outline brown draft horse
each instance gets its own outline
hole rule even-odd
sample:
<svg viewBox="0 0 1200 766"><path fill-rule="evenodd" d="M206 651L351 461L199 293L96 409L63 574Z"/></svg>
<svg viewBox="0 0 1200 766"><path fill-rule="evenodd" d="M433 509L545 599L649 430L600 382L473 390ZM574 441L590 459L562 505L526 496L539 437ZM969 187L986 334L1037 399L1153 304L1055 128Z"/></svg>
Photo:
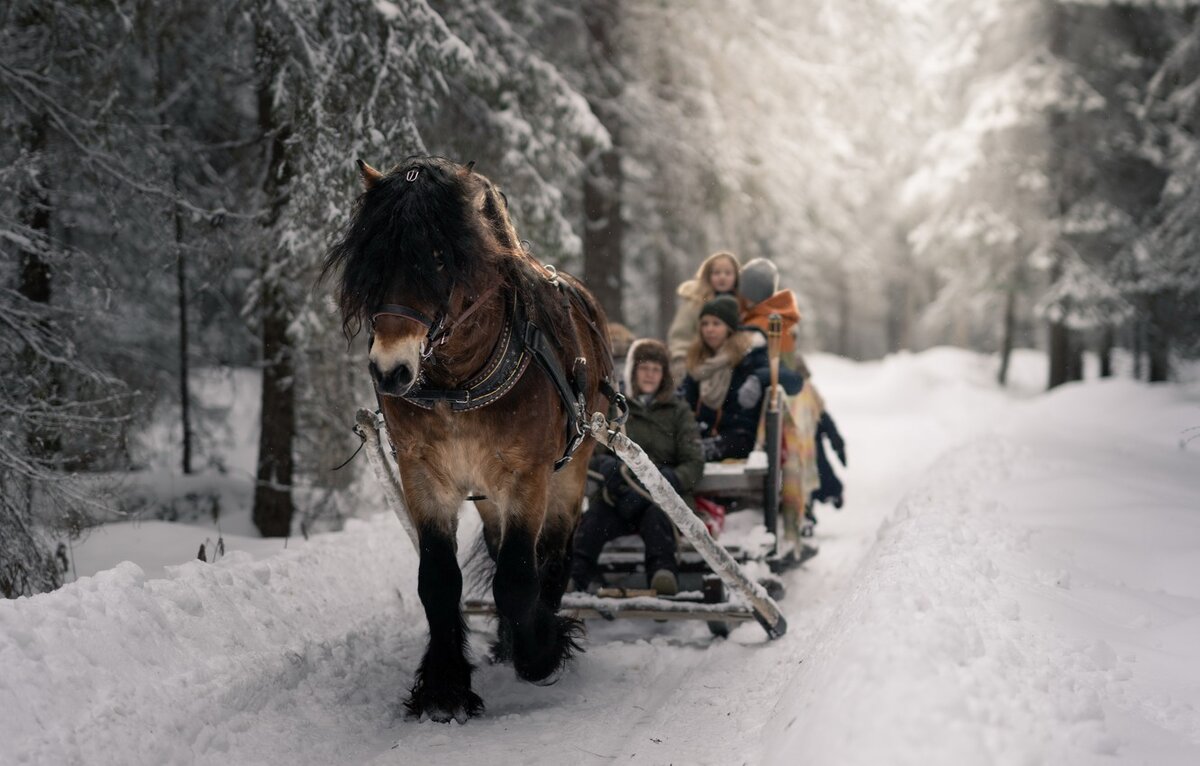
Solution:
<svg viewBox="0 0 1200 766"><path fill-rule="evenodd" d="M496 656L512 662L520 679L541 683L554 676L578 648L579 622L557 614L568 577L573 534L579 518L591 440L579 438L571 415L608 409L599 390L612 371L604 314L594 299L575 279L540 264L523 248L508 214L506 199L485 176L442 158L414 157L384 174L359 161L366 189L342 238L328 253L324 274L341 270L339 300L345 332L350 339L365 325L370 329L369 368L397 459L409 512L420 542L419 593L430 626L430 640L406 705L411 715L461 721L482 711L482 699L472 691L466 627L461 611L462 577L456 558L457 513L466 498L476 495L488 550L495 562L493 591L500 622ZM564 460L572 446L579 448L571 461Z"/></svg>

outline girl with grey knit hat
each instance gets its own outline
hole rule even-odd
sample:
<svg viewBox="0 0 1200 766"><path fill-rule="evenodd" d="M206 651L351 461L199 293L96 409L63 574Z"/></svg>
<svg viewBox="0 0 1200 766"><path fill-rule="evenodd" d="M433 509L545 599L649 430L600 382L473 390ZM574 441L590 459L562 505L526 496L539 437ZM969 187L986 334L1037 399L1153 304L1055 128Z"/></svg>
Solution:
<svg viewBox="0 0 1200 766"><path fill-rule="evenodd" d="M698 324L698 336L689 349L686 359L687 374L683 384L683 393L699 424L706 461L747 457L754 447L763 395L770 382L770 371L765 339L758 335L740 331L738 301L730 296L719 296L702 305ZM780 367L779 383L790 396L800 391L803 381L799 374Z"/></svg>

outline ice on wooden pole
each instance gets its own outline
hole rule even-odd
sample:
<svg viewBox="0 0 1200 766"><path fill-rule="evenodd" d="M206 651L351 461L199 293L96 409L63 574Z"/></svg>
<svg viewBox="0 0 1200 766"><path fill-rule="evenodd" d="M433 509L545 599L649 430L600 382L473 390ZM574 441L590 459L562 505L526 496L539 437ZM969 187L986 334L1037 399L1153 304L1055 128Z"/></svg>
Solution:
<svg viewBox="0 0 1200 766"><path fill-rule="evenodd" d="M714 541L701 521L684 502L641 448L622 433L609 429L607 421L602 413L593 413L588 429L593 438L606 446L626 464L642 483L658 507L666 513L713 571L735 592L739 593L751 607L771 638L782 636L786 631L786 622L777 605L758 583L749 578L729 553Z"/></svg>
<svg viewBox="0 0 1200 766"><path fill-rule="evenodd" d="M355 432L365 441L367 457L382 486L387 504L392 508L416 549L420 549L418 538L408 513L401 481L391 468L380 436L381 426L381 416L365 407L357 411Z"/></svg>

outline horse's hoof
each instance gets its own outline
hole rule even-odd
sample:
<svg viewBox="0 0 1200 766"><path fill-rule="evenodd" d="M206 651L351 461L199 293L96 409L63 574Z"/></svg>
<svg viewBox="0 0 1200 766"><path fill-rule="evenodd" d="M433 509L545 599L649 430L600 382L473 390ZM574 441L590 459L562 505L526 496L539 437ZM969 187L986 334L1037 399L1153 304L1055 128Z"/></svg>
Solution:
<svg viewBox="0 0 1200 766"><path fill-rule="evenodd" d="M547 656L531 660L520 661L514 658L514 669L520 679L537 686L550 686L557 682L563 671L566 660L553 656Z"/></svg>
<svg viewBox="0 0 1200 766"><path fill-rule="evenodd" d="M584 632L583 623L576 619L557 615L553 617L553 641L547 646L521 646L514 644L513 663L517 674L521 679L536 685L547 686L556 683L571 658L583 650L579 642Z"/></svg>
<svg viewBox="0 0 1200 766"><path fill-rule="evenodd" d="M511 643L498 640L491 645L490 651L488 657L490 663L494 665L509 664L513 662L513 651Z"/></svg>
<svg viewBox="0 0 1200 766"><path fill-rule="evenodd" d="M464 725L471 717L477 716L483 712L484 706L482 699L470 689L456 691L446 690L436 693L425 687L413 691L411 697L405 704L409 717L419 720L429 720L441 723L448 723L452 720Z"/></svg>

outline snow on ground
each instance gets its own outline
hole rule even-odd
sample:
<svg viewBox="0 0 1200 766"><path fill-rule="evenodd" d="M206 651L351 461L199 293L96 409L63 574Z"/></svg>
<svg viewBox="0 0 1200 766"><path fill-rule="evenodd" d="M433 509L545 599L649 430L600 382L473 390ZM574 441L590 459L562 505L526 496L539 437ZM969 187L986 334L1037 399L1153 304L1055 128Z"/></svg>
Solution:
<svg viewBox="0 0 1200 766"><path fill-rule="evenodd" d="M218 562L167 566L160 550L141 551L133 535L160 549L174 533L147 523L98 530L84 547L134 559L45 595L0 604L0 763L239 764L564 763L1198 763L1200 751L1200 439L1187 444L1186 428L1200 425L1200 385L1148 385L1121 380L1075 384L1042 396L1045 359L1031 352L1018 355L1009 392L992 384L994 360L954 349L936 349L864 364L822 355L810 360L815 379L848 444L847 507L820 513L820 556L787 578L789 635L768 643L758 625L742 625L727 640L713 639L702 624L592 623L586 651L553 687L518 683L509 667L480 665L474 684L488 705L486 715L463 726L405 721L399 707L423 649L425 627L415 589L416 558L396 519L383 514L289 548L235 550ZM472 641L481 656L492 628L482 620ZM204 528L191 528L183 560L194 556Z"/></svg>

